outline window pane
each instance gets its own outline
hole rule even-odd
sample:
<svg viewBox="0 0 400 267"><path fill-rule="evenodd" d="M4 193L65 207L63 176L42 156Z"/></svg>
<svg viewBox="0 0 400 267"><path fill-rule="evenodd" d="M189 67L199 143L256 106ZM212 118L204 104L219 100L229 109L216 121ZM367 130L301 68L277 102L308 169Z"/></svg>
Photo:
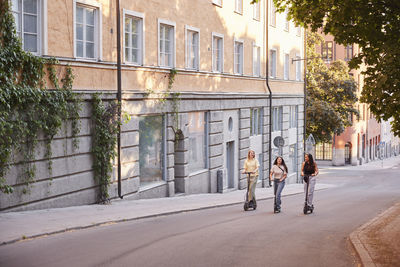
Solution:
<svg viewBox="0 0 400 267"><path fill-rule="evenodd" d="M32 52L37 52L37 35L25 34L24 35L24 50Z"/></svg>
<svg viewBox="0 0 400 267"><path fill-rule="evenodd" d="M24 15L24 32L35 33L37 33L37 16L29 15Z"/></svg>
<svg viewBox="0 0 400 267"><path fill-rule="evenodd" d="M20 9L19 0L12 0L12 11L16 12L20 12Z"/></svg>
<svg viewBox="0 0 400 267"><path fill-rule="evenodd" d="M126 18L125 21L125 32L130 32L131 31L130 28L131 19L130 18Z"/></svg>
<svg viewBox="0 0 400 267"><path fill-rule="evenodd" d="M21 31L20 26L21 26L20 23L20 15L16 13L13 13L14 18L16 26L16 31L19 32Z"/></svg>
<svg viewBox="0 0 400 267"><path fill-rule="evenodd" d="M125 47L130 47L129 42L129 34L127 33L125 33Z"/></svg>
<svg viewBox="0 0 400 267"><path fill-rule="evenodd" d="M76 21L80 23L83 23L83 15L84 9L81 7L77 7L76 14Z"/></svg>
<svg viewBox="0 0 400 267"><path fill-rule="evenodd" d="M125 50L125 61L130 61L130 53L129 55L130 49L126 47Z"/></svg>
<svg viewBox="0 0 400 267"><path fill-rule="evenodd" d="M189 135L189 160L188 164L189 172L193 172L201 170L206 168L206 146L205 139L206 135L205 130L205 112L190 112L189 115L189 123L188 127Z"/></svg>
<svg viewBox="0 0 400 267"><path fill-rule="evenodd" d="M94 10L92 9L86 9L86 24L90 25L94 25Z"/></svg>
<svg viewBox="0 0 400 267"><path fill-rule="evenodd" d="M86 26L86 41L94 42L94 27L92 26Z"/></svg>
<svg viewBox="0 0 400 267"><path fill-rule="evenodd" d="M76 36L77 40L83 40L83 25L81 24L76 24Z"/></svg>
<svg viewBox="0 0 400 267"><path fill-rule="evenodd" d="M89 58L94 58L94 43L86 43L86 57Z"/></svg>
<svg viewBox="0 0 400 267"><path fill-rule="evenodd" d="M83 42L81 41L77 41L76 44L77 45L76 49L76 53L78 57L83 57Z"/></svg>
<svg viewBox="0 0 400 267"><path fill-rule="evenodd" d="M23 6L24 8L24 13L38 14L37 13L37 0L24 0Z"/></svg>
<svg viewBox="0 0 400 267"><path fill-rule="evenodd" d="M138 61L138 49L132 49L132 62L138 63L139 59Z"/></svg>
<svg viewBox="0 0 400 267"><path fill-rule="evenodd" d="M134 48L138 48L138 36L135 34L133 34L132 37L132 47Z"/></svg>
<svg viewBox="0 0 400 267"><path fill-rule="evenodd" d="M162 154L163 141L162 134L162 130L163 126L162 121L162 116L145 116L139 118L139 152L140 186L145 185L154 182L162 181L162 163L163 159Z"/></svg>

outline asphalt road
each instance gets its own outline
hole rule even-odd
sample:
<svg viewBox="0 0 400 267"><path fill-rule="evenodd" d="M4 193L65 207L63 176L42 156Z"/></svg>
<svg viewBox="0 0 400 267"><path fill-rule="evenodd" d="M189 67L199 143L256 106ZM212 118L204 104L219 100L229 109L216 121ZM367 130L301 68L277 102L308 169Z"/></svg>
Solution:
<svg viewBox="0 0 400 267"><path fill-rule="evenodd" d="M65 233L7 245L0 247L0 266L152 266L305 266L353 266L358 263L348 239L348 235L359 226L368 221L400 200L400 165L387 170L337 169L323 170L316 182L336 184L336 187L316 192L314 198L315 212L307 216L302 213L304 199L302 195L283 197L282 213L276 215L272 213L273 200L259 201L257 210L244 212L242 205L237 205L121 223Z"/></svg>

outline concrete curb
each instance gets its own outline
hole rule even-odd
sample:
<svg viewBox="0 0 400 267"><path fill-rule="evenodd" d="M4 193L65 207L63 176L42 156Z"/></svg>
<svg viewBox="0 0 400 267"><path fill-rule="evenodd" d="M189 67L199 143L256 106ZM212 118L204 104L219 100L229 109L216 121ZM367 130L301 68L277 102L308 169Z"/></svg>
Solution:
<svg viewBox="0 0 400 267"><path fill-rule="evenodd" d="M226 203L209 206L198 207L196 208L182 209L161 213L156 213L148 215L135 217L126 218L115 220L109 220L91 224L89 225L85 225L70 227L64 229L37 234L36 235L24 236L24 235L19 238L13 239L14 240L2 241L0 244L0 246L5 245L11 244L22 241L29 240L42 237L63 233L76 230L81 230L95 227L100 226L125 222L138 220L151 218L156 217L165 216L187 212L204 210L209 209L230 206L241 204L244 202L242 201L236 201L234 202ZM294 193L289 193L281 196L284 197L301 194L304 192L296 192ZM258 201L272 199L273 197L262 197L258 199ZM326 188L322 188L320 189L316 189L316 191L328 189Z"/></svg>
<svg viewBox="0 0 400 267"><path fill-rule="evenodd" d="M367 267L377 267L370 255L365 245L361 240L360 237L363 232L376 222L384 217L395 209L398 204L395 204L395 205L391 207L374 218L361 226L354 231L350 234L349 238L362 263L362 266Z"/></svg>

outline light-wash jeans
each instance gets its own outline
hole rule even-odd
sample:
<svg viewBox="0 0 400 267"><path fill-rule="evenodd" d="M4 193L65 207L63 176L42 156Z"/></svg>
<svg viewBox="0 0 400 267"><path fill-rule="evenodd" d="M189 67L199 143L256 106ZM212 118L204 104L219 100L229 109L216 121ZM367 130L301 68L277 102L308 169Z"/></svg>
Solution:
<svg viewBox="0 0 400 267"><path fill-rule="evenodd" d="M250 176L249 190L248 193L248 201L250 201L254 198L255 200L255 192L258 178L258 174L257 176Z"/></svg>
<svg viewBox="0 0 400 267"><path fill-rule="evenodd" d="M309 183L308 194L307 205L311 206L313 202L313 198L314 190L316 182L316 177L314 176L309 176ZM307 183L304 183L304 191L306 194L307 187Z"/></svg>
<svg viewBox="0 0 400 267"><path fill-rule="evenodd" d="M285 185L285 180L284 180L280 182L279 179L274 179L274 190L276 198L276 208L280 209L281 207L281 194L283 189Z"/></svg>

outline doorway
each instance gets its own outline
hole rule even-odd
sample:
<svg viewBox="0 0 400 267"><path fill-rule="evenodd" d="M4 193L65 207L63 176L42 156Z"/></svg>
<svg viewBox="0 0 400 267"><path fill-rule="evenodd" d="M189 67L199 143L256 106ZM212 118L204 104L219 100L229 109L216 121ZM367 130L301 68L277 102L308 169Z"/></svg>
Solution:
<svg viewBox="0 0 400 267"><path fill-rule="evenodd" d="M345 146L345 164L351 164L351 145L350 143L346 143Z"/></svg>
<svg viewBox="0 0 400 267"><path fill-rule="evenodd" d="M226 158L227 178L227 182L228 188L234 188L234 179L235 175L234 170L234 165L235 167L234 160L235 156L234 155L234 141L231 141L226 143Z"/></svg>

